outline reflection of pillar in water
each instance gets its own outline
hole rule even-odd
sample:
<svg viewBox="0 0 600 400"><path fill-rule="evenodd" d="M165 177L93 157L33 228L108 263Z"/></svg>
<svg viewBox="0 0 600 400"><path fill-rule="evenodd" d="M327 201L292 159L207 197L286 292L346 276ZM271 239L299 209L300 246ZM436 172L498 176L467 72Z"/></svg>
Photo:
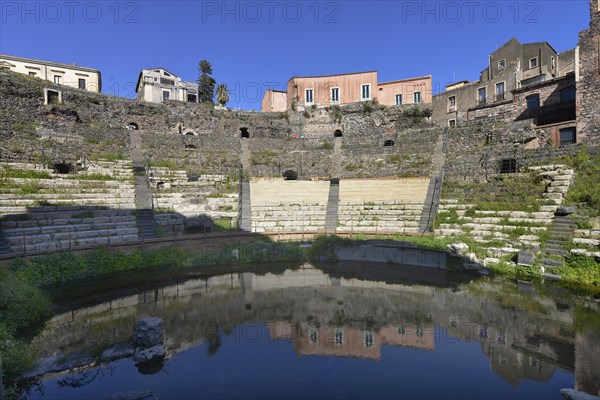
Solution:
<svg viewBox="0 0 600 400"><path fill-rule="evenodd" d="M576 334L575 345L575 389L597 396L600 395L600 348L598 345L600 342L600 332L590 329Z"/></svg>
<svg viewBox="0 0 600 400"><path fill-rule="evenodd" d="M331 288L333 291L333 297L337 300L339 308L340 306L341 308L344 304L344 296L340 278L331 277L330 280Z"/></svg>
<svg viewBox="0 0 600 400"><path fill-rule="evenodd" d="M254 295L252 288L253 279L255 274L249 273L242 273L240 278L243 298L245 305L246 310L250 310L252 307L252 303Z"/></svg>

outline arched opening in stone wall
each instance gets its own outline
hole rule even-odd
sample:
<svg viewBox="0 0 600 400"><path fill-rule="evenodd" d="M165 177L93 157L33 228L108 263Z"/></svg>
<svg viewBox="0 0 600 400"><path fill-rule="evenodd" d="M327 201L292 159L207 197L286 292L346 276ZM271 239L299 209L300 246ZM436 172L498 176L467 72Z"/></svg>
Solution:
<svg viewBox="0 0 600 400"><path fill-rule="evenodd" d="M187 149L195 149L198 147L195 144L187 143L185 145L186 150Z"/></svg>
<svg viewBox="0 0 600 400"><path fill-rule="evenodd" d="M507 158L509 159L504 159L500 160L500 173L517 173L519 170L519 166L517 160L513 158Z"/></svg>
<svg viewBox="0 0 600 400"><path fill-rule="evenodd" d="M296 180L298 179L298 175L296 171L291 169L284 171L282 175L285 181L286 180Z"/></svg>
<svg viewBox="0 0 600 400"><path fill-rule="evenodd" d="M184 135L189 136L197 136L197 133L193 132L195 131L189 130L185 132Z"/></svg>
<svg viewBox="0 0 600 400"><path fill-rule="evenodd" d="M243 127L241 128L240 129L241 133L241 137L244 138L249 138L249 134L248 129L249 128Z"/></svg>
<svg viewBox="0 0 600 400"><path fill-rule="evenodd" d="M341 130L339 129L338 129L334 131L334 137L343 137L343 134Z"/></svg>
<svg viewBox="0 0 600 400"><path fill-rule="evenodd" d="M59 174L68 174L74 171L74 167L73 164L67 163L55 163L53 167L54 171L55 172Z"/></svg>
<svg viewBox="0 0 600 400"><path fill-rule="evenodd" d="M139 125L135 122L130 122L126 125L127 129L134 130L139 130Z"/></svg>
<svg viewBox="0 0 600 400"><path fill-rule="evenodd" d="M395 141L391 139L388 139L384 141L384 147L391 147L395 146Z"/></svg>

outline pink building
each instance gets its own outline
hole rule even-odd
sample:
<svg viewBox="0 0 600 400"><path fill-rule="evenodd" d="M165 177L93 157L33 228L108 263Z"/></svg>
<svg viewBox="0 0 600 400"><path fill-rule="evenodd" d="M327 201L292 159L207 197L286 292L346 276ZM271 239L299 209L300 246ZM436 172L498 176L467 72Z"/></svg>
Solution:
<svg viewBox="0 0 600 400"><path fill-rule="evenodd" d="M288 91L284 92L267 90L263 98L261 112L282 112L289 109L301 111L309 107L325 107L335 105L341 105L366 101L373 101L383 105L432 104L432 80L431 75L388 82L378 83L377 71L367 71L354 73L335 75L300 77L292 77L288 82Z"/></svg>

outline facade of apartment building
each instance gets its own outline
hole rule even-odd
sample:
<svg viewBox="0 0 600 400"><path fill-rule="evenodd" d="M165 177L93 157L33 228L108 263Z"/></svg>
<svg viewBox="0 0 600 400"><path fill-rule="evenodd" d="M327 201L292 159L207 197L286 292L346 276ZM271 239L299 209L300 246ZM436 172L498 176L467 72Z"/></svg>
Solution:
<svg viewBox="0 0 600 400"><path fill-rule="evenodd" d="M354 73L320 76L292 77L288 82L287 92L269 90L265 92L262 103L261 112L295 110L301 111L313 107L327 107L335 105L342 105L366 101L373 101L383 105L426 104L431 104L431 93L432 83L431 76L425 76L387 82L378 83L378 71L367 71Z"/></svg>
<svg viewBox="0 0 600 400"><path fill-rule="evenodd" d="M261 109L262 112L282 112L287 110L287 92L268 89L265 93L262 100Z"/></svg>
<svg viewBox="0 0 600 400"><path fill-rule="evenodd" d="M473 82L463 81L446 86L446 91L433 96L433 121L442 126L454 126L462 124L469 119L470 111L511 104L513 99L512 91L529 87L571 73L575 70L575 49L559 54L546 42L539 42L522 44L517 39L513 38L490 55L488 59L488 66L481 72L479 80Z"/></svg>
<svg viewBox="0 0 600 400"><path fill-rule="evenodd" d="M179 77L173 74L164 68L160 67L156 68L144 69L139 74L136 86L137 100L155 103L160 103L173 100L196 103L198 102L198 84L191 82L185 82Z"/></svg>
<svg viewBox="0 0 600 400"><path fill-rule="evenodd" d="M98 70L86 67L82 67L75 64L66 64L27 58L1 54L0 57L0 69L4 69L49 81L61 85L97 93L101 92L101 74Z"/></svg>
<svg viewBox="0 0 600 400"><path fill-rule="evenodd" d="M590 28L579 33L578 55L577 62L577 92L576 96L577 108L577 130L578 140L589 142L600 143L600 0L590 0Z"/></svg>

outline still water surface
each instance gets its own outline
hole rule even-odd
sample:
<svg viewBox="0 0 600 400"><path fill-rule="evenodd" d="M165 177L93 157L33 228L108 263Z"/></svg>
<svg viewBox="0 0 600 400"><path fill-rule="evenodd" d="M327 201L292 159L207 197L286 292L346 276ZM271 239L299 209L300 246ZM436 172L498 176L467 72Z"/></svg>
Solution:
<svg viewBox="0 0 600 400"><path fill-rule="evenodd" d="M45 375L29 392L27 399L106 399L122 391L150 391L160 399L213 398L358 398L561 399L559 389L576 387L593 392L599 390L598 361L599 315L562 294L523 283L512 283L453 274L447 271L371 264L344 263L337 265L303 265L299 268L273 271L263 267L256 272L238 272L214 276L188 277L167 284L150 283L97 296L63 301L57 313L35 340L43 357L85 352L96 354L107 346L131 340L136 321L146 316L157 316L165 320L167 359L154 368L138 369L130 357L99 364L75 372Z"/></svg>

